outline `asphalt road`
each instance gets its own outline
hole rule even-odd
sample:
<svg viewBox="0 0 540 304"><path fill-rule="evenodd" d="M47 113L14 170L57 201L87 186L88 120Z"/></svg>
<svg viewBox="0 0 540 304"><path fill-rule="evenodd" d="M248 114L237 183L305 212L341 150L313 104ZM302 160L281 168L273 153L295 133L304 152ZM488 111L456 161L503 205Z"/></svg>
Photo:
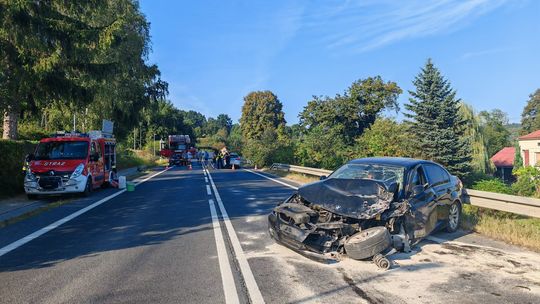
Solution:
<svg viewBox="0 0 540 304"><path fill-rule="evenodd" d="M415 247L413 253L396 255L392 258L396 264L389 272L380 270L370 262L361 262L346 259L340 263L325 265L307 259L275 243L266 232L266 216L277 201L283 200L293 192L292 188L244 170L211 170L208 175L196 164L193 169L177 168L154 172L155 176L138 185L135 192L119 193L113 189L98 191L89 198L81 199L0 229L0 303L298 303L540 303L540 255L471 235L451 235L439 234Z"/></svg>

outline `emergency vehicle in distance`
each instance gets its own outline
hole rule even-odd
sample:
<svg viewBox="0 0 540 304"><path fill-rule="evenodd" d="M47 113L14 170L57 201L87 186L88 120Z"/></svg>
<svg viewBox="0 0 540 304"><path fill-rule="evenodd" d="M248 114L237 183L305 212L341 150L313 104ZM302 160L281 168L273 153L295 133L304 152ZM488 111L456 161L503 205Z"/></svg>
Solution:
<svg viewBox="0 0 540 304"><path fill-rule="evenodd" d="M188 162L185 156L190 147L189 146L191 140L189 135L169 135L166 143L162 141L161 146L160 155L174 161L174 162L179 164Z"/></svg>
<svg viewBox="0 0 540 304"><path fill-rule="evenodd" d="M91 131L87 133L69 132L59 132L41 140L33 153L27 156L28 166L25 177L24 184L25 191L29 199L35 199L38 195L51 194L81 193L87 197L95 188L115 183L116 177L116 141L112 133L112 121L103 121L103 130Z"/></svg>

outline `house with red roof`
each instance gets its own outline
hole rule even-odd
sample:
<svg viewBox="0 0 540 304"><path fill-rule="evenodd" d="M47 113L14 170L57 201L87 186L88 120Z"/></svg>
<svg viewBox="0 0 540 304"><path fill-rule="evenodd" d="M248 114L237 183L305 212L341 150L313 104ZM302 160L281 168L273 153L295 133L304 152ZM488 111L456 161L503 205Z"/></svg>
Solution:
<svg viewBox="0 0 540 304"><path fill-rule="evenodd" d="M521 156L523 160L523 166L536 166L540 161L540 129L529 134L522 136L518 138L520 149Z"/></svg>
<svg viewBox="0 0 540 304"><path fill-rule="evenodd" d="M497 169L495 175L502 178L505 181L512 181L512 170L514 165L515 153L520 153L524 166L540 166L540 129L529 134L518 137L519 147L519 151L515 151L515 147L505 147L494 155L490 159Z"/></svg>
<svg viewBox="0 0 540 304"><path fill-rule="evenodd" d="M515 155L515 147L505 147L494 155L490 159L496 168L495 176L500 177L503 181L507 182L513 180L512 174L513 166Z"/></svg>

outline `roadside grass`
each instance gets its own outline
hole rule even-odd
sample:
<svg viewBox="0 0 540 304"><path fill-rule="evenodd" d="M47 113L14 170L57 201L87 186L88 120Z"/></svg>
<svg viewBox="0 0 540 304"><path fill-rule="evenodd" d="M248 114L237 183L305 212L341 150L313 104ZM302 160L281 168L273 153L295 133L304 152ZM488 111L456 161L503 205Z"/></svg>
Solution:
<svg viewBox="0 0 540 304"><path fill-rule="evenodd" d="M465 230L474 231L491 238L515 245L525 247L540 253L540 219L527 217L500 211L484 209L478 207L465 204L463 210L461 227Z"/></svg>
<svg viewBox="0 0 540 304"><path fill-rule="evenodd" d="M118 151L117 156L117 166L118 170L134 167L145 166L149 167L156 166L166 165L168 163L166 159L162 159L144 150L132 150L128 150Z"/></svg>
<svg viewBox="0 0 540 304"><path fill-rule="evenodd" d="M314 182L320 180L318 179L320 178L309 175L298 173L293 172L289 172L278 170L263 169L262 171L265 172L281 177L296 181L300 183L307 183Z"/></svg>

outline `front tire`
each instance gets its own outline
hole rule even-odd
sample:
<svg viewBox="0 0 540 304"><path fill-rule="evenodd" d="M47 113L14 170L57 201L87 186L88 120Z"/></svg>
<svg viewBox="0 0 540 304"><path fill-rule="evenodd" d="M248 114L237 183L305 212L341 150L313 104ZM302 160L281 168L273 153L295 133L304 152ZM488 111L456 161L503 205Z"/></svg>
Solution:
<svg viewBox="0 0 540 304"><path fill-rule="evenodd" d="M446 231L450 233L457 231L460 225L461 219L461 205L459 201L455 201L452 205L450 205L448 212L448 216L446 228Z"/></svg>
<svg viewBox="0 0 540 304"><path fill-rule="evenodd" d="M83 196L86 197L90 196L91 193L93 189L91 188L93 188L92 184L92 180L91 176L88 176L86 185L84 191L82 193Z"/></svg>
<svg viewBox="0 0 540 304"><path fill-rule="evenodd" d="M386 227L372 227L352 235L346 242L344 246L346 254L351 258L357 260L367 259L376 255L388 248L391 244L391 237Z"/></svg>

